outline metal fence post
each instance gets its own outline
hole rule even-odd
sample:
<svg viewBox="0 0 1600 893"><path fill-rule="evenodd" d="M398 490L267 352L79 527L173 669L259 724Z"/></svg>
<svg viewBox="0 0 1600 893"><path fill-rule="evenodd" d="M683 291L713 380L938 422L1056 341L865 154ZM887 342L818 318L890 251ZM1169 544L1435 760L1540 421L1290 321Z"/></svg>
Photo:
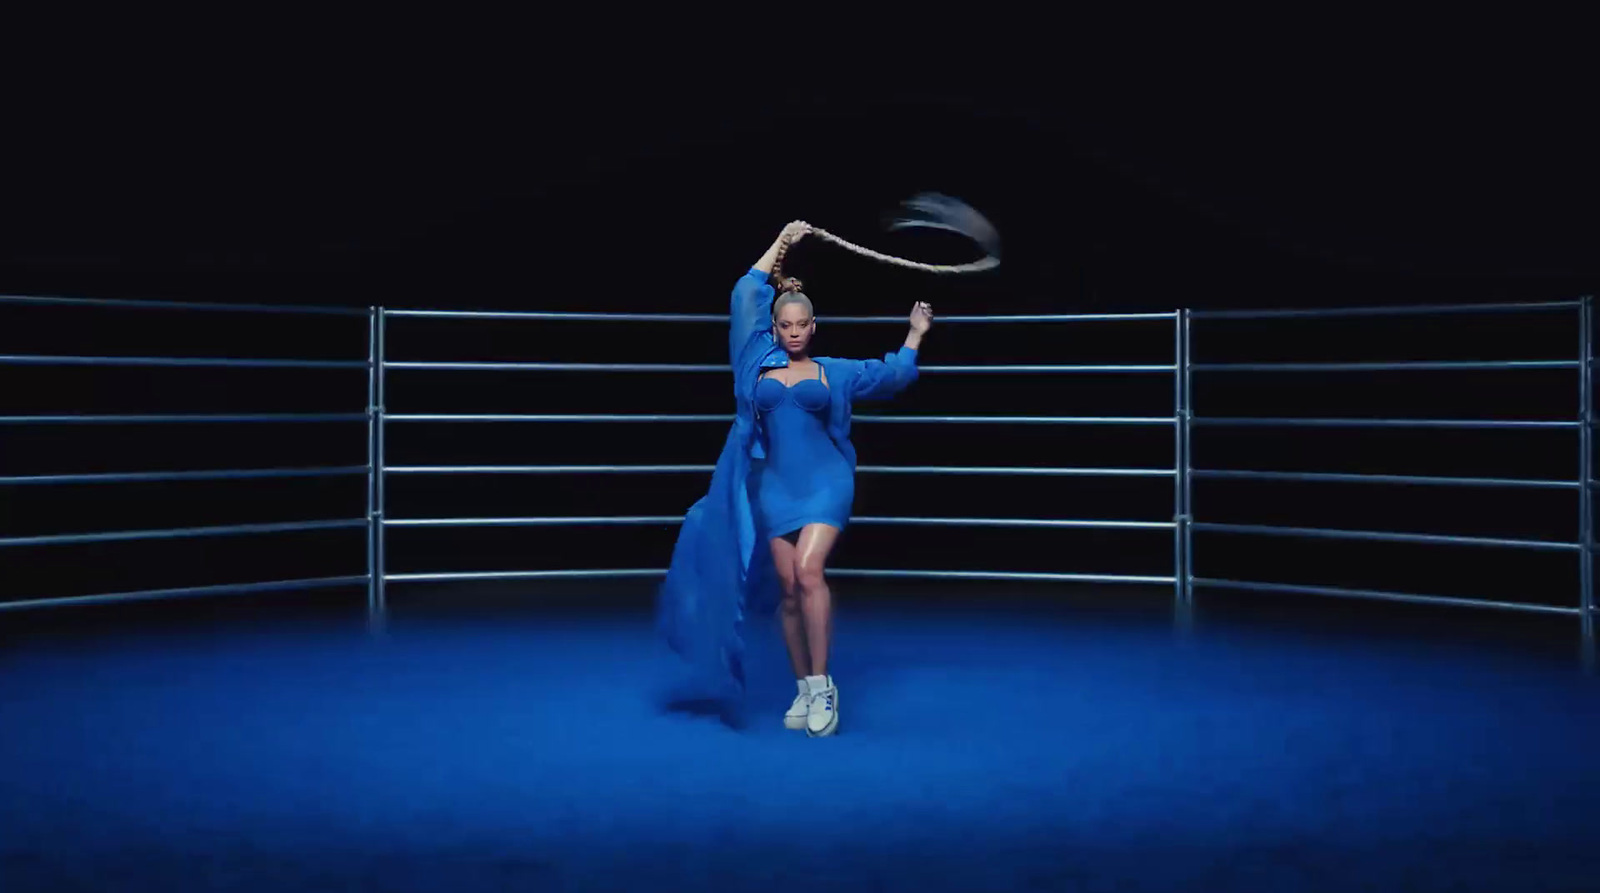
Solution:
<svg viewBox="0 0 1600 893"><path fill-rule="evenodd" d="M1187 382L1186 378L1187 320L1186 312L1180 309L1175 313L1174 324L1174 537L1174 584L1175 612L1180 628L1187 630L1192 620L1187 590L1188 542L1189 511L1188 507L1189 483L1187 471L1187 455L1189 431Z"/></svg>
<svg viewBox="0 0 1600 893"><path fill-rule="evenodd" d="M1593 528L1593 394L1592 365L1593 361L1592 296L1583 296L1580 305L1580 343L1579 478L1578 482L1579 506L1580 614L1584 665L1587 671L1594 671L1596 662L1595 618L1593 574L1594 533Z"/></svg>
<svg viewBox="0 0 1600 893"><path fill-rule="evenodd" d="M368 373L366 414L367 418L367 488L366 492L368 621L372 623L376 617L377 599L376 535L377 531L375 508L376 453L377 371L377 312L375 307L368 306Z"/></svg>
<svg viewBox="0 0 1600 893"><path fill-rule="evenodd" d="M1179 471L1182 487L1181 501L1183 545L1182 549L1183 563L1179 572L1182 578L1182 601L1192 611L1193 597L1193 550L1192 445L1193 417L1192 362L1192 317L1189 308L1180 312L1182 409L1180 423L1182 431L1182 454L1179 458Z"/></svg>
<svg viewBox="0 0 1600 893"><path fill-rule="evenodd" d="M385 359L386 355L386 309L380 306L375 309L376 333L374 351L375 394L372 444L375 458L374 485L376 508L373 520L375 557L373 599L370 609L370 620L375 629L382 629L387 619L386 584L386 499L385 476L386 392Z"/></svg>

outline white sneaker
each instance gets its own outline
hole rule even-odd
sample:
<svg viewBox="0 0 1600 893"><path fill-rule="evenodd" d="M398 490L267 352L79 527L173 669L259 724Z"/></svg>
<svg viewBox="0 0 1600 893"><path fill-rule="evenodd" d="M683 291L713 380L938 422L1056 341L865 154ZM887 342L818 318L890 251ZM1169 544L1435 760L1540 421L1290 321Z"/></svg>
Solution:
<svg viewBox="0 0 1600 893"><path fill-rule="evenodd" d="M809 701L806 720L806 730L809 737L826 737L836 733L839 721L838 691L831 676L809 676L806 681L809 692Z"/></svg>
<svg viewBox="0 0 1600 893"><path fill-rule="evenodd" d="M807 721L810 702L810 694L806 679L796 680L799 693L784 717L785 728L792 730L799 730L807 728Z"/></svg>

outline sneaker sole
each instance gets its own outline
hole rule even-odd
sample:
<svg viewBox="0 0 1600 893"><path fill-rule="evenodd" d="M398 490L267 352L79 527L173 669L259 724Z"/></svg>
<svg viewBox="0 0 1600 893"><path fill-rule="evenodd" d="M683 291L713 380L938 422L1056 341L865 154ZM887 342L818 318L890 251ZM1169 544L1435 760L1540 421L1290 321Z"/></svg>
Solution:
<svg viewBox="0 0 1600 893"><path fill-rule="evenodd" d="M807 728L807 718L804 716L795 717L785 716L784 721L785 728L791 730L801 730Z"/></svg>
<svg viewBox="0 0 1600 893"><path fill-rule="evenodd" d="M817 732L811 732L809 725L805 726L808 737L816 738L821 737L828 737L832 736L836 733L840 720L839 701L836 693L834 701L834 707L830 721L826 727L822 730Z"/></svg>

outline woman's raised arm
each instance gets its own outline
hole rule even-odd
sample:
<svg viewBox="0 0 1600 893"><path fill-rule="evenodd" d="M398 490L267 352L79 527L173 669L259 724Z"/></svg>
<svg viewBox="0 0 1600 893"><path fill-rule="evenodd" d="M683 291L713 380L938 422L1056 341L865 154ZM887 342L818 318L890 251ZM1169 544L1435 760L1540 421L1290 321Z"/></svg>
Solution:
<svg viewBox="0 0 1600 893"><path fill-rule="evenodd" d="M770 311L775 292L767 280L787 249L809 232L810 227L800 220L787 225L763 255L736 284L731 294L729 344L730 362L737 363L739 355L752 337L767 331L771 326Z"/></svg>
<svg viewBox="0 0 1600 893"><path fill-rule="evenodd" d="M932 306L924 301L914 305L909 320L909 330L903 346L895 353L886 355L883 360L863 360L861 374L852 385L852 398L858 400L877 400L888 399L898 394L918 378L917 357L922 341L932 324Z"/></svg>
<svg viewBox="0 0 1600 893"><path fill-rule="evenodd" d="M756 263L753 268L769 275L774 271L784 252L811 231L811 227L803 221L793 221L785 226L773 243Z"/></svg>

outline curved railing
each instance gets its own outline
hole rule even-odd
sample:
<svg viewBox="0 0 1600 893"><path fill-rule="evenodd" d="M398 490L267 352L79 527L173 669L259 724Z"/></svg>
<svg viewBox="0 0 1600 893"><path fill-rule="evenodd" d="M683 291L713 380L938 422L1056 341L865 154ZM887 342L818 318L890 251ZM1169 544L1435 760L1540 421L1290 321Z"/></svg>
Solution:
<svg viewBox="0 0 1600 893"><path fill-rule="evenodd" d="M927 365L920 370L929 375L1169 375L1173 381L1173 413L1155 416L1044 415L860 415L861 424L930 425L1172 426L1174 449L1171 468L984 465L862 465L863 475L1118 477L1171 478L1174 487L1171 519L1127 520L867 515L852 519L862 525L1173 530L1171 575L945 569L839 568L839 576L1172 584L1179 609L1188 608L1198 587L1267 591L1578 616L1585 644L1594 646L1592 395L1591 298L1568 301L1251 311L1180 311L1157 313L942 316L941 325L1065 324L1171 320L1174 362L1153 364L1029 364ZM390 359L385 326L389 318L630 323L721 323L724 316L695 314L495 312L218 304L0 296L0 303L208 312L367 316L367 358L346 360L0 355L0 365L181 366L368 370L368 404L363 412L231 414L0 414L0 425L233 424L262 425L366 421L368 462L365 466L2 475L0 487L285 477L367 475L369 508L364 518L0 538L0 547L188 537L231 536L366 526L367 575L242 583L0 602L3 609L366 583L370 613L379 618L387 610L386 585L413 581L649 577L664 574L662 567L389 573L386 551L388 529L493 526L670 525L682 519L676 515L389 518L386 508L389 476L610 474L625 475L706 474L713 466L701 464L387 465L386 442L390 426L417 423L551 425L662 422L726 425L732 416L714 413L387 413L388 371L583 373L727 372L727 365L704 363L438 362ZM1193 558L1194 531L1251 536L1311 538L1572 552L1580 562L1578 604L1566 606L1196 575ZM1567 541L1218 522L1199 519L1192 510L1193 482L1200 479L1272 481L1338 485L1401 484L1434 487L1547 489L1576 492L1577 538ZM1579 412L1569 419L1448 419L1195 416L1191 407L1194 375L1221 375L1559 369L1576 371ZM1225 363L1193 363L1194 323L1208 320L1546 312L1573 312L1579 331L1577 357L1567 360ZM1194 468L1191 456L1196 428L1280 428L1573 430L1580 471L1575 480L1378 473L1369 474ZM830 324L904 323L903 317L831 317Z"/></svg>

